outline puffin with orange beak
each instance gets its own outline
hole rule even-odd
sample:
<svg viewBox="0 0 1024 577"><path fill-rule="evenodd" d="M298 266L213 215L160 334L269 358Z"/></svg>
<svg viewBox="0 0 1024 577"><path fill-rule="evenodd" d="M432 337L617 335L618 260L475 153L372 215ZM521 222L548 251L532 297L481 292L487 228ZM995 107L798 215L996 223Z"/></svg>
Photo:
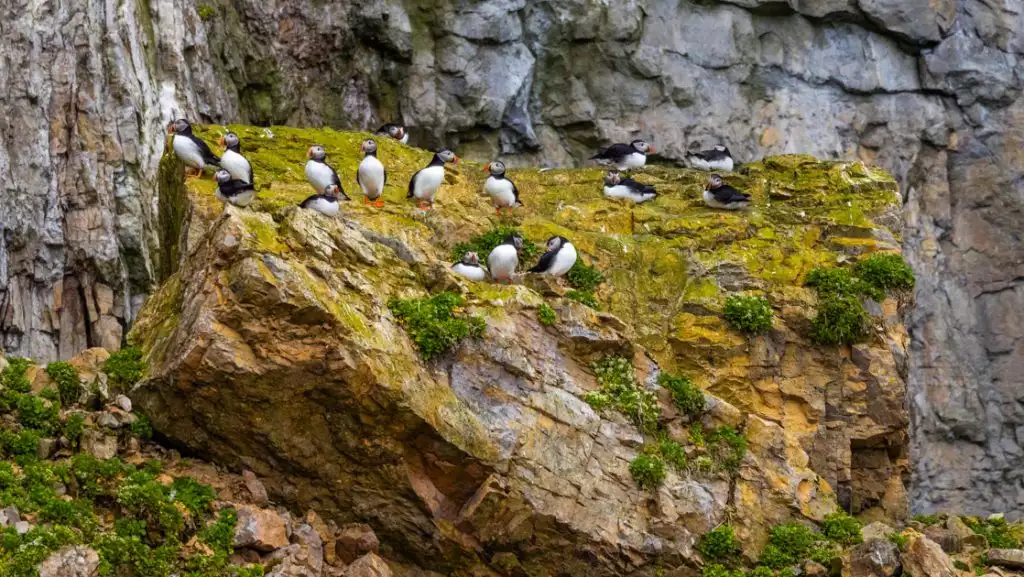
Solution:
<svg viewBox="0 0 1024 577"><path fill-rule="evenodd" d="M484 184L484 192L491 198L497 213L500 217L503 207L510 215L514 208L523 206L519 199L518 191L514 183L505 176L506 166L500 161L496 160L485 165L484 170L490 174Z"/></svg>
<svg viewBox="0 0 1024 577"><path fill-rule="evenodd" d="M444 165L450 162L458 164L458 158L451 150L441 149L434 156L428 165L414 174L409 181L407 199L415 198L420 209L428 210L432 207L437 192L444 180L445 176Z"/></svg>
<svg viewBox="0 0 1024 577"><path fill-rule="evenodd" d="M168 134L173 134L172 147L176 155L189 167L195 170L195 174L186 174L186 178L200 176L206 164L219 165L221 159L215 155L204 141L193 134L191 124L184 118L171 121L168 125Z"/></svg>
<svg viewBox="0 0 1024 577"><path fill-rule="evenodd" d="M313 145L308 149L307 154L308 159L305 169L305 173L308 181L319 194L323 195L328 187L333 185L337 187L336 196L343 200L350 200L348 196L343 191L339 177L335 170L326 162L326 151L323 145Z"/></svg>
<svg viewBox="0 0 1024 577"><path fill-rule="evenodd" d="M242 181L248 184L253 184L253 171L249 162L240 152L240 139L234 132L229 132L219 139L219 144L225 147L225 150L221 157L220 166L228 171L233 179Z"/></svg>
<svg viewBox="0 0 1024 577"><path fill-rule="evenodd" d="M646 163L647 155L654 152L654 148L642 139L635 139L630 144L618 143L614 144L590 158L603 165L612 166L619 171L626 171L643 167Z"/></svg>
<svg viewBox="0 0 1024 577"><path fill-rule="evenodd" d="M376 135L381 136L388 136L404 144L408 143L409 136L405 129L405 127L397 124L388 123L383 125L376 131Z"/></svg>
<svg viewBox="0 0 1024 577"><path fill-rule="evenodd" d="M365 156L357 168L356 177L357 183L363 191L365 204L373 203L377 207L384 207L384 202L382 197L387 178L387 173L382 163L377 157L377 142L372 139L366 139L360 147Z"/></svg>

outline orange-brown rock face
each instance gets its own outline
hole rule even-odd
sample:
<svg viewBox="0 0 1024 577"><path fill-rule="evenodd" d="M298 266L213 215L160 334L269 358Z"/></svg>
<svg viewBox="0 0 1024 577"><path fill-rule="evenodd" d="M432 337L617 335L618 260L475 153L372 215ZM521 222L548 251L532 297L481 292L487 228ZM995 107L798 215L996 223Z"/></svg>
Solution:
<svg viewBox="0 0 1024 577"><path fill-rule="evenodd" d="M906 343L895 301L875 310L876 331L865 344L844 348L812 346L806 336L816 299L801 283L809 269L894 245L894 237L877 222L890 223L896 185L886 175L856 165L784 157L753 166L731 181L754 193L757 209L745 214L718 214L698 204L703 174L655 167L637 178L657 184L662 195L654 205L635 207L600 198L600 171L513 172L528 209L513 222L536 241L556 232L567 236L608 278L598 294L604 313L560 297L561 288L531 280L509 287L467 282L449 272L450 246L493 227L472 166L451 173L436 213L417 216L390 187L384 210L351 202L337 220L293 207L308 191L300 172L279 168L310 137L338 151L356 150L361 134L274 129L274 140L255 143L251 159L264 184L254 208L220 213L210 203L209 181L182 188L173 162L164 162L162 201L188 218L164 225L165 254L180 254L162 288L144 308L131 337L147 351L149 374L132 395L163 435L219 462L255 472L275 497L340 523L367 522L380 537L382 554L445 572L519 563L529 574L594 575L644 574L696 562L695 539L728 518L750 552L757 552L772 524L796 518L819 520L840 504L876 519L905 517L906 425L902 360ZM664 430L685 445L688 427L654 377L661 369L688 376L709 392L706 426L731 425L744 435L749 447L736 473L704 469L670 470L659 490L640 489L628 470L631 461L655 440L615 412L595 411L581 396L599 388L589 364L610 354L632 359L640 380L660 398ZM466 311L486 319L486 332L437 360L424 362L388 307L388 299L420 297L442 289L463 294ZM720 314L726 294L753 289L764 291L774 307L774 329L751 339L727 327ZM429 154L383 141L381 155L399 189ZM342 155L335 161L347 190L356 159ZM536 314L542 303L555 309L556 323L545 327Z"/></svg>

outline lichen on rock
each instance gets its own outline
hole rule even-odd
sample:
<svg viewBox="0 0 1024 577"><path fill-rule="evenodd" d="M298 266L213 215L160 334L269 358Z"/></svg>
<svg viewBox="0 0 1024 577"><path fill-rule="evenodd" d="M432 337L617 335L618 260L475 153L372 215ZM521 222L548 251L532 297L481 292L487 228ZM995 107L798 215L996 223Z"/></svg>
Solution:
<svg viewBox="0 0 1024 577"><path fill-rule="evenodd" d="M760 550L770 525L796 518L820 521L839 504L876 519L905 517L906 434L905 385L896 358L907 346L895 300L883 302L868 342L844 348L813 346L807 338L816 298L802 281L811 269L898 247L895 215L898 187L889 175L859 163L824 162L805 156L775 157L745 166L726 180L753 195L756 207L745 213L722 213L703 207L700 196L707 174L652 165L636 177L659 188L657 201L635 207L603 198L600 169L509 170L525 205L510 217L496 217L482 190L480 166L469 163L450 169L435 211L422 213L405 201L405 184L432 154L379 137L379 157L389 170L384 209L363 205L354 178L363 134L302 129L205 126L196 132L209 141L231 128L254 166L259 197L250 210L218 207L210 179L188 181L184 221L166 227L180 257L169 280L143 310L130 338L149 354L150 372L132 394L161 433L225 465L258 473L270 493L299 508L312 507L337 522L364 521L408 560L438 571L488 564L494 551L510 552L527 572L609 576L693 563L698 536L731 515L746 552ZM590 364L609 355L631 360L639 382L664 406L658 426L671 434L690 425L673 407L671 392L656 385L660 370L687 377L707 393L714 415L727 415L750 447L731 470L667 471L661 487L653 494L637 488L628 467L650 439L621 414L594 411L582 398L600 388ZM500 226L514 226L539 243L555 233L567 237L606 278L595 292L601 312L565 298L566 286L530 280L507 287L465 281L448 270L454 245ZM484 337L464 340L449 353L425 362L388 306L390 299L417 299L446 290L461 295L465 311L486 321ZM295 206L312 191L304 179L305 150L322 143L352 200L335 220ZM774 317L770 332L753 338L730 328L721 315L727 296L755 289L769 299ZM558 323L542 325L536 312L543 304L557 314ZM181 167L166 161L161 181L177 181Z"/></svg>

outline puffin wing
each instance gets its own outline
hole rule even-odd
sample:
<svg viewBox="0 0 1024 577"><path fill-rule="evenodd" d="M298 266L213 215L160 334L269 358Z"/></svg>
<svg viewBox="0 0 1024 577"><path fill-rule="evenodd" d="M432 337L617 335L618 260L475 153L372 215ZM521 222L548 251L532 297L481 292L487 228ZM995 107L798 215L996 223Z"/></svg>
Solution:
<svg viewBox="0 0 1024 577"><path fill-rule="evenodd" d="M590 160L609 160L622 158L631 153L633 149L630 145L622 143L616 143L595 155Z"/></svg>
<svg viewBox="0 0 1024 577"><path fill-rule="evenodd" d="M519 192L514 182L509 179L508 180L512 188L515 201L513 201L521 206L525 206L520 200L519 196Z"/></svg>
<svg viewBox="0 0 1024 577"><path fill-rule="evenodd" d="M332 177L332 183L338 187L338 195L340 199L345 200L350 200L350 199L345 192L341 184L340 179L337 173L334 168L329 165L325 164L331 171ZM357 179L358 177L358 170L357 172Z"/></svg>
<svg viewBox="0 0 1024 577"><path fill-rule="evenodd" d="M196 144L205 163L219 165L221 158L212 152L212 151L205 141L193 135L190 135L190 139Z"/></svg>
<svg viewBox="0 0 1024 577"><path fill-rule="evenodd" d="M387 173L386 168L384 168L382 163L383 181L381 187L381 188L383 192L383 187L386 186L387 180Z"/></svg>
<svg viewBox="0 0 1024 577"><path fill-rule="evenodd" d="M408 187L408 191L407 198L414 198L415 183L417 178L422 171L422 169L415 173L410 179Z"/></svg>
<svg viewBox="0 0 1024 577"><path fill-rule="evenodd" d="M254 190L254 186L241 180L234 179L219 185L222 194L229 197L232 197L248 190Z"/></svg>
<svg viewBox="0 0 1024 577"><path fill-rule="evenodd" d="M320 199L326 196L319 194L315 194L305 199L299 206L302 208L309 208L311 204Z"/></svg>
<svg viewBox="0 0 1024 577"><path fill-rule="evenodd" d="M640 194L657 194L654 186L652 185L642 183L630 178L620 180L620 184Z"/></svg>
<svg viewBox="0 0 1024 577"><path fill-rule="evenodd" d="M727 203L746 202L750 200L750 195L742 192L728 185L724 185L713 191L713 194L716 200L723 203Z"/></svg>
<svg viewBox="0 0 1024 577"><path fill-rule="evenodd" d="M543 254L538 264L529 270L529 272L540 273L545 272L550 269L554 262L558 252L558 250L552 250L554 251L549 251Z"/></svg>

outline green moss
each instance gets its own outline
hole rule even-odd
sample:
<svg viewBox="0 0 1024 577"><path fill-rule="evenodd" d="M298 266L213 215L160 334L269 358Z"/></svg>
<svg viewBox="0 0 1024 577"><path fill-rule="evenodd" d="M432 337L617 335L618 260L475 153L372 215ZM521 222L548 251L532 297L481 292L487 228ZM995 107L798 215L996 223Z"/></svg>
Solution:
<svg viewBox="0 0 1024 577"><path fill-rule="evenodd" d="M630 464L629 471L638 486L643 489L652 490L657 489L664 481L666 475L665 462L658 456L645 453L640 453Z"/></svg>
<svg viewBox="0 0 1024 577"><path fill-rule="evenodd" d="M131 431L134 436L144 440L148 440L152 438L153 432L152 426L148 418L144 415L140 413L136 413L136 420L131 425Z"/></svg>
<svg viewBox="0 0 1024 577"><path fill-rule="evenodd" d="M600 310L600 305L593 293L574 290L569 290L565 295L565 297L585 305L595 310Z"/></svg>
<svg viewBox="0 0 1024 577"><path fill-rule="evenodd" d="M815 344L825 345L855 344L867 336L870 324L870 318L857 297L845 295L837 296L828 296L819 302L817 315L812 319L810 337Z"/></svg>
<svg viewBox="0 0 1024 577"><path fill-rule="evenodd" d="M964 523L975 533L986 537L990 548L1009 549L1016 549L1021 547L1022 538L1024 538L1024 524L1017 523L1013 524L1007 523L1002 516L993 516L986 520L980 520L976 518L968 517L963 518Z"/></svg>
<svg viewBox="0 0 1024 577"><path fill-rule="evenodd" d="M57 361L49 364L46 368L47 375L56 382L60 396L60 400L63 405L68 406L78 401L82 389L80 379L77 369L69 363L62 361Z"/></svg>
<svg viewBox="0 0 1024 577"><path fill-rule="evenodd" d="M464 298L449 292L444 292L434 296L423 299L406 300L392 299L389 303L389 307L393 313L405 327L425 360L433 359L445 353L466 337L480 337L483 333L486 325L481 317L455 316L456 308L464 304Z"/></svg>
<svg viewBox="0 0 1024 577"><path fill-rule="evenodd" d="M108 378L108 382L119 390L128 390L144 376L146 368L141 349L135 347L126 347L114 353L105 361L103 369Z"/></svg>
<svg viewBox="0 0 1024 577"><path fill-rule="evenodd" d="M541 304L538 308L537 314L538 316L538 320L542 325L549 326L554 325L557 320L556 314L552 308L545 304Z"/></svg>
<svg viewBox="0 0 1024 577"><path fill-rule="evenodd" d="M664 372L658 375L658 384L672 392L673 400L677 408L691 421L695 421L701 417L705 409L705 398L703 392L686 377L678 377Z"/></svg>
<svg viewBox="0 0 1024 577"><path fill-rule="evenodd" d="M731 473L737 472L747 451L747 439L731 427L723 426L713 430L706 438L708 448L715 461L721 469Z"/></svg>
<svg viewBox="0 0 1024 577"><path fill-rule="evenodd" d="M744 577L744 571L737 569L731 569L720 564L715 563L704 566L701 572L701 577Z"/></svg>
<svg viewBox="0 0 1024 577"><path fill-rule="evenodd" d="M734 534L732 527L728 525L720 525L702 536L697 547L706 562L718 563L729 566L734 566L741 553L740 545Z"/></svg>
<svg viewBox="0 0 1024 577"><path fill-rule="evenodd" d="M578 291L593 293L599 285L603 283L605 279L604 275L593 266L585 264L582 259L577 259L574 265L566 274L566 279L571 286Z"/></svg>
<svg viewBox="0 0 1024 577"><path fill-rule="evenodd" d="M678 443L666 438L660 441L656 447L656 451L664 460L668 464L678 471L681 472L685 471L687 466L687 458L684 448Z"/></svg>
<svg viewBox="0 0 1024 577"><path fill-rule="evenodd" d="M201 20L205 21L209 20L215 16L217 12L216 8L208 4L199 4L197 7L197 13Z"/></svg>
<svg viewBox="0 0 1024 577"><path fill-rule="evenodd" d="M909 537L900 533L893 533L888 536L888 540L892 543L897 546L898 550L902 552L905 550L909 540Z"/></svg>
<svg viewBox="0 0 1024 577"><path fill-rule="evenodd" d="M74 413L69 415L63 425L63 436L71 443L72 447L77 448L82 434L85 428L85 421L84 416L80 413Z"/></svg>
<svg viewBox="0 0 1024 577"><path fill-rule="evenodd" d="M829 540L842 545L854 545L862 542L861 525L860 521L840 509L826 516L822 523L822 530L824 534Z"/></svg>
<svg viewBox="0 0 1024 577"><path fill-rule="evenodd" d="M808 527L799 523L791 522L774 526L770 531L769 540L763 549L759 557L759 563L770 568L779 569L796 564L809 557L812 550L823 540L821 536Z"/></svg>
<svg viewBox="0 0 1024 577"><path fill-rule="evenodd" d="M18 421L25 427L32 429L37 429L47 434L52 434L60 429L59 404L31 395L23 395L18 402Z"/></svg>
<svg viewBox="0 0 1024 577"><path fill-rule="evenodd" d="M736 329L748 334L755 335L769 331L772 326L772 309L767 299L761 296L730 295L727 299L724 308L724 317L729 324Z"/></svg>
<svg viewBox="0 0 1024 577"><path fill-rule="evenodd" d="M940 520L939 516L934 514L930 515L924 515L921 514L913 516L913 520L918 522L926 527L938 524Z"/></svg>
<svg viewBox="0 0 1024 577"><path fill-rule="evenodd" d="M909 291L913 289L915 282L914 276L912 271L900 254L874 254L857 262L854 268L854 273L866 283L882 292L897 291Z"/></svg>
<svg viewBox="0 0 1024 577"><path fill-rule="evenodd" d="M509 235L518 234L523 238L523 247L519 253L520 267L525 268L526 263L532 263L540 253L538 246L524 235L523 232L513 227L501 226L476 236L465 242L458 243L452 250L450 256L450 262L458 262L466 252L476 252L482 260L485 260L492 250L503 242Z"/></svg>
<svg viewBox="0 0 1024 577"><path fill-rule="evenodd" d="M659 425L660 411L655 394L645 389L636 380L634 369L629 360L616 356L610 356L594 362L591 366L595 373L600 389L596 392L585 393L582 398L597 410L613 409L625 415L641 430L647 432L655 432Z"/></svg>

